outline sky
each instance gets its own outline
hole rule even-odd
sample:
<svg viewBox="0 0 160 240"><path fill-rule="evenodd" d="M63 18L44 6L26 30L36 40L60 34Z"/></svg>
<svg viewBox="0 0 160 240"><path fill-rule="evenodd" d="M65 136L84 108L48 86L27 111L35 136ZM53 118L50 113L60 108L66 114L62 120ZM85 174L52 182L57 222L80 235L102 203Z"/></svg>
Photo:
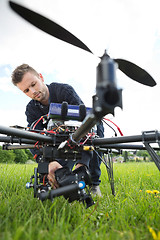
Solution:
<svg viewBox="0 0 160 240"><path fill-rule="evenodd" d="M120 58L128 60L143 68L154 78L157 83L156 87L148 87L133 81L125 75L119 70L117 70L117 82L119 87L123 89L122 93L123 103L123 109L116 108L114 116L110 115L105 116L113 121L119 126L124 135L139 135L143 131L159 130L160 115L159 111L160 95L160 25L159 0L50 0L13 0L18 3L56 22L65 28L77 37L91 49L94 55L57 39L43 32L24 20L9 8L8 0L0 0L0 117L0 125L7 126L17 125L26 126L25 107L30 99L17 89L11 82L11 73L17 66L23 63L27 63L33 67L43 75L46 84L53 82L60 82L72 85L87 107L92 107L92 97L95 93L96 81L96 68L100 60L97 56L102 56L106 48L108 54L113 58ZM109 137L113 135L113 131L106 126L105 137Z"/></svg>

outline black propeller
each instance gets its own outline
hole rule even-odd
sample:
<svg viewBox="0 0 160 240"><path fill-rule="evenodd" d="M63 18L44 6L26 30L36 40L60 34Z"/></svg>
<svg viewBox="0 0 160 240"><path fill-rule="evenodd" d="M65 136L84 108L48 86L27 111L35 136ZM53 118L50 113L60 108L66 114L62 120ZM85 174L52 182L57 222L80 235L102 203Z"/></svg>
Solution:
<svg viewBox="0 0 160 240"><path fill-rule="evenodd" d="M9 1L11 8L23 18L38 28L47 33L61 40L71 44L73 45L89 52L92 53L92 52L85 44L72 34L61 26L45 17L39 14L20 5L13 2Z"/></svg>
<svg viewBox="0 0 160 240"><path fill-rule="evenodd" d="M153 87L154 85L155 87L156 83L154 79L153 79L149 73L148 73L143 69L135 64L123 59L114 59L114 61L118 63L119 69L129 77L134 80L142 84Z"/></svg>
<svg viewBox="0 0 160 240"><path fill-rule="evenodd" d="M91 50L80 40L71 33L58 24L39 14L22 6L11 1L9 1L11 8L23 18L38 28L51 35L59 39L89 52L93 54ZM142 84L152 87L156 85L156 83L152 77L143 69L133 63L123 59L114 59L114 61L118 63L118 68L129 77L134 80Z"/></svg>

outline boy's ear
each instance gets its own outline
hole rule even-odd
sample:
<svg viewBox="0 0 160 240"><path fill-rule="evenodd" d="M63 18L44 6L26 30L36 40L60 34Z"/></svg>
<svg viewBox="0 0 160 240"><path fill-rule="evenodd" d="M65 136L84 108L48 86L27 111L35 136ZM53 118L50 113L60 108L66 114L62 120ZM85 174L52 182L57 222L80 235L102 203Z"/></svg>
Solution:
<svg viewBox="0 0 160 240"><path fill-rule="evenodd" d="M39 77L40 77L43 82L44 80L44 79L41 73L39 73Z"/></svg>

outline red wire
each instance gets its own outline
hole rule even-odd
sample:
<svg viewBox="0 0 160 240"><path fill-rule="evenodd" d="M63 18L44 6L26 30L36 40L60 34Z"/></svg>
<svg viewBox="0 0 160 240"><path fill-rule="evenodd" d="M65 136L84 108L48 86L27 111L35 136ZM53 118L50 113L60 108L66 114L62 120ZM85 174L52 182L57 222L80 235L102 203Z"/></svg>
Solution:
<svg viewBox="0 0 160 240"><path fill-rule="evenodd" d="M34 125L32 129L34 130L36 126L43 118L43 117L42 115Z"/></svg>
<svg viewBox="0 0 160 240"><path fill-rule="evenodd" d="M46 186L45 181L46 174L45 176L44 174L43 181L43 185Z"/></svg>
<svg viewBox="0 0 160 240"><path fill-rule="evenodd" d="M35 147L37 147L39 149L37 145L39 142L40 141L37 141L34 146Z"/></svg>
<svg viewBox="0 0 160 240"><path fill-rule="evenodd" d="M71 146L69 142L69 140L67 140L68 147L71 149L75 148L73 147L75 146Z"/></svg>
<svg viewBox="0 0 160 240"><path fill-rule="evenodd" d="M48 130L47 133L49 133L58 134L52 130Z"/></svg>
<svg viewBox="0 0 160 240"><path fill-rule="evenodd" d="M118 130L121 136L123 136L123 134L120 128L113 122L109 119L104 118L104 120L106 120L110 122L117 127Z"/></svg>

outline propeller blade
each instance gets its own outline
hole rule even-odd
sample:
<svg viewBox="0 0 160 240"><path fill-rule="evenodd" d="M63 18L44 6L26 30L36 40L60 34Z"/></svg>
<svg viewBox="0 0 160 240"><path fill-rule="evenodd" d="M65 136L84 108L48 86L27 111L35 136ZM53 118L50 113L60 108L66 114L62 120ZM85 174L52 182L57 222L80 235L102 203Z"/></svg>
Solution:
<svg viewBox="0 0 160 240"><path fill-rule="evenodd" d="M71 33L55 22L54 22L43 16L37 13L22 6L11 1L9 1L10 7L23 18L38 28L47 33L61 40L80 48L89 52L92 53L92 51L80 40Z"/></svg>
<svg viewBox="0 0 160 240"><path fill-rule="evenodd" d="M118 63L118 68L130 78L142 84L153 87L154 85L155 87L156 83L155 81L146 71L135 64L123 59L114 59L114 61Z"/></svg>
<svg viewBox="0 0 160 240"><path fill-rule="evenodd" d="M50 20L47 18L37 13L22 6L11 1L9 1L10 7L23 18L38 28L47 33L61 40L80 48L93 54L91 50L80 40L71 33L61 26L55 22ZM132 63L126 60L120 59L114 59L114 61L118 63L118 68L129 77L134 80L140 83L148 86L152 86L152 87L156 85L156 83L152 77L143 69Z"/></svg>

